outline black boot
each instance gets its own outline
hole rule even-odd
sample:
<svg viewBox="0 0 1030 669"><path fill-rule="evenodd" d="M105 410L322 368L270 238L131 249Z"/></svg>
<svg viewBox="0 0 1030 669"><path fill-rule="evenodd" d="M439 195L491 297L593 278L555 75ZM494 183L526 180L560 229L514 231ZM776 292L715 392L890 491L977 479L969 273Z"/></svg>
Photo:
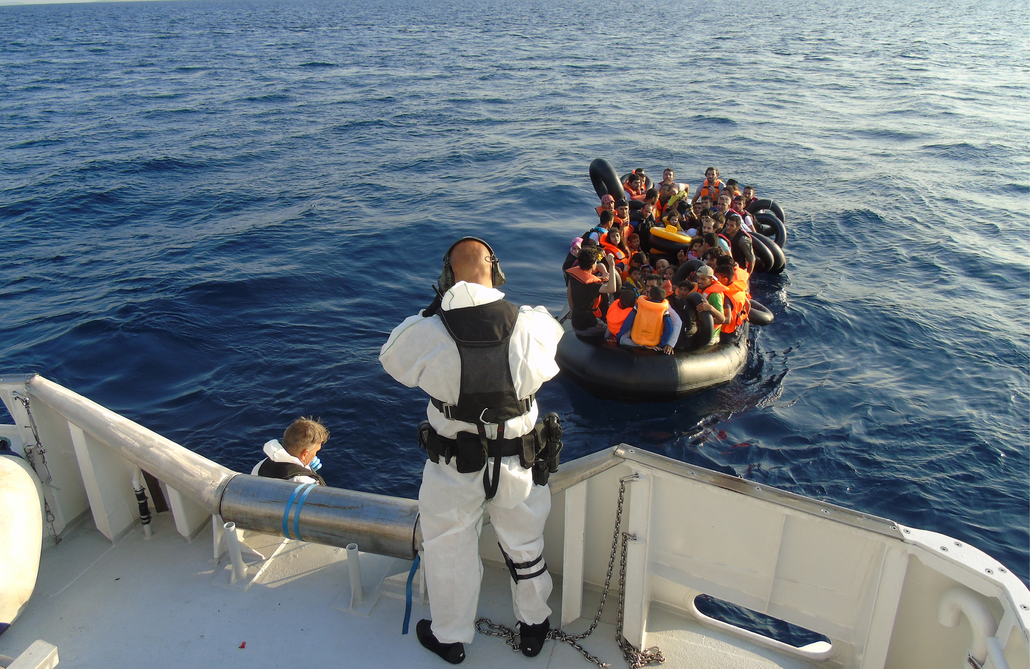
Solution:
<svg viewBox="0 0 1030 669"><path fill-rule="evenodd" d="M463 644L459 642L447 644L443 644L436 638L431 629L431 620L423 619L416 624L416 635L422 646L438 655L443 659L452 664L460 664L465 658Z"/></svg>
<svg viewBox="0 0 1030 669"><path fill-rule="evenodd" d="M532 625L519 621L520 647L523 654L528 657L535 657L541 652L543 644L550 629L549 618L541 623Z"/></svg>

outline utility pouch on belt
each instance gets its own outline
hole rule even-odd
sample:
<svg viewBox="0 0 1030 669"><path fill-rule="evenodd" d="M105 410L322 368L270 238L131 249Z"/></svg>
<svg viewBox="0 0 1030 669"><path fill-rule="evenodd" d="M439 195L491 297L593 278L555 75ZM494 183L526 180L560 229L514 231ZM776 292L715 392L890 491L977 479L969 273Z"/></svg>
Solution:
<svg viewBox="0 0 1030 669"><path fill-rule="evenodd" d="M563 448L561 422L556 412L549 412L543 418L542 424L538 424L537 429L542 427L543 445L534 461L532 466L534 483L538 485L547 485L550 474L558 471L560 453Z"/></svg>
<svg viewBox="0 0 1030 669"><path fill-rule="evenodd" d="M467 433L458 433L457 438L453 439L442 437L433 429L428 421L421 421L418 427L419 447L426 451L430 460L435 464L439 464L442 457L445 464L450 464L452 458L456 459L457 468L459 473L471 473L480 471L486 463L487 453L482 441L478 435Z"/></svg>

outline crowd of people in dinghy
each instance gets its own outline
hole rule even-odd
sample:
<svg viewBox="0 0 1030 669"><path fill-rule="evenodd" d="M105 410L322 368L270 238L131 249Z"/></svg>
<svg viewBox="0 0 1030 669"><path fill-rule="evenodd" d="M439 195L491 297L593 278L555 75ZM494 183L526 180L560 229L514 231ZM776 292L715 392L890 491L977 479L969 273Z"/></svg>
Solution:
<svg viewBox="0 0 1030 669"><path fill-rule="evenodd" d="M664 169L662 182L649 188L644 168L632 171L623 185L626 195L642 204L632 207L629 199L604 195L597 209L598 224L575 239L563 265L572 327L579 337L606 338L622 346L651 348L667 354L737 340L750 313L749 278L756 265L750 235L756 229L746 206L757 199L754 186L740 188L736 180L721 181L716 167L707 168L704 181L691 198L689 185L676 182L673 168ZM690 246L673 251L655 248L653 230ZM710 313L714 324L710 340L696 341L701 314Z"/></svg>

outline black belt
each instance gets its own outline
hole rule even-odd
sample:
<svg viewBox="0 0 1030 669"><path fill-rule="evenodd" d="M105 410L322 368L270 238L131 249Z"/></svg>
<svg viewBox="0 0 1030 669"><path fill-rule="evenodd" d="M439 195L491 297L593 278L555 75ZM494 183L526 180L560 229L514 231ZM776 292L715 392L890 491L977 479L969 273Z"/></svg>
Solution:
<svg viewBox="0 0 1030 669"><path fill-rule="evenodd" d="M535 429L528 434L517 438L503 438L503 423L498 426L498 439L486 439L484 428L480 425L478 434L463 432L459 432L456 439L442 437L429 425L428 421L423 421L419 426L419 442L434 463L438 463L442 456L448 465L452 457L456 459L456 466L459 473L471 473L484 469L484 488L487 499L492 499L496 492L499 480L501 457L520 455L520 464L525 468L531 468L543 444L539 430ZM494 458L492 478L489 467L484 468L490 458Z"/></svg>
<svg viewBox="0 0 1030 669"><path fill-rule="evenodd" d="M448 420L462 420L466 422L476 423L474 422L497 424L502 422L507 419L500 414L498 409L486 408L481 412L479 416L473 417L467 420L456 416L457 405L450 404L433 397L430 397L431 404L440 411ZM531 409L536 395L530 395L529 397L517 401L516 407L519 413L512 417L528 413Z"/></svg>

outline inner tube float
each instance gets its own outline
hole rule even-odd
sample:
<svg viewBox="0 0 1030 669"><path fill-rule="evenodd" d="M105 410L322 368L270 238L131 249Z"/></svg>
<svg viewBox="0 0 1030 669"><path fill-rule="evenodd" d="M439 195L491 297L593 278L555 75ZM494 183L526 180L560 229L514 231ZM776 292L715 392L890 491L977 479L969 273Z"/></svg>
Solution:
<svg viewBox="0 0 1030 669"><path fill-rule="evenodd" d="M675 255L680 251L688 251L692 240L690 237L680 232L673 226L667 226L663 228L659 227L652 227L650 230L650 244L652 248L668 254Z"/></svg>
<svg viewBox="0 0 1030 669"><path fill-rule="evenodd" d="M761 252L768 264L766 269L759 269L756 265L756 271L762 271L768 273L778 274L784 271L786 263L785 256L782 249L771 239L760 234L751 234L752 247L757 260Z"/></svg>
<svg viewBox="0 0 1030 669"><path fill-rule="evenodd" d="M674 286L683 281L688 280L690 275L694 273L704 262L698 259L691 259L681 264L674 275L672 282Z"/></svg>
<svg viewBox="0 0 1030 669"><path fill-rule="evenodd" d="M774 315L770 310L758 301L750 299L750 310L748 320L749 323L759 326L763 326L768 325L774 321Z"/></svg>
<svg viewBox="0 0 1030 669"><path fill-rule="evenodd" d="M765 236L772 239L780 249L784 248L786 243L787 233L785 226L774 214L769 211L760 211L754 216L756 230Z"/></svg>
<svg viewBox="0 0 1030 669"><path fill-rule="evenodd" d="M732 342L705 347L695 351L679 352L669 355L647 349L618 346L601 338L579 338L571 329L571 323L565 322L566 331L557 347L556 361L564 375L595 397L631 403L676 400L728 382L740 372L747 360L749 324L743 324Z"/></svg>
<svg viewBox="0 0 1030 669"><path fill-rule="evenodd" d="M776 202L769 199L757 199L747 206L746 210L753 215L765 210L772 211L775 216L780 220L780 222L785 224L785 216L782 208Z"/></svg>
<svg viewBox="0 0 1030 669"><path fill-rule="evenodd" d="M589 170L589 175L593 186L599 198L601 198L606 194L610 194L617 200L621 198L628 199L617 172L611 164L606 160L602 158L597 158L590 163Z"/></svg>
<svg viewBox="0 0 1030 669"><path fill-rule="evenodd" d="M763 273L772 272L775 265L775 259L771 251L765 243L766 239L759 234L749 234L752 241L752 250L755 257L755 266L753 271L756 273Z"/></svg>

